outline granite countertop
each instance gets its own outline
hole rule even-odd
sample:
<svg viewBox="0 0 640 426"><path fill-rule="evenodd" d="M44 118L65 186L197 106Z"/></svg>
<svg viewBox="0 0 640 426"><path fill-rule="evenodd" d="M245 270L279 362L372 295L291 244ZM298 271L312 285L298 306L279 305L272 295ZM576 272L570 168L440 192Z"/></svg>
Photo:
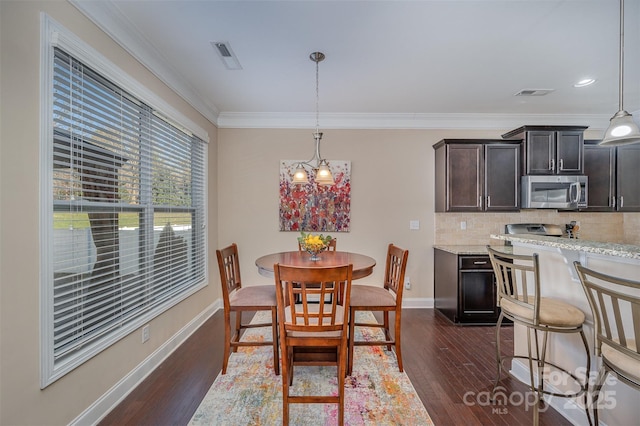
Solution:
<svg viewBox="0 0 640 426"><path fill-rule="evenodd" d="M530 244L550 247L568 250L578 251L640 260L640 246L636 245L611 243L600 242L577 239L562 238L529 234L519 234L515 235L507 234L492 234L490 238L517 243Z"/></svg>
<svg viewBox="0 0 640 426"><path fill-rule="evenodd" d="M459 255L487 255L486 245L433 245L434 249L439 249L451 253ZM509 252L511 252L512 248L508 246L491 246L493 248Z"/></svg>

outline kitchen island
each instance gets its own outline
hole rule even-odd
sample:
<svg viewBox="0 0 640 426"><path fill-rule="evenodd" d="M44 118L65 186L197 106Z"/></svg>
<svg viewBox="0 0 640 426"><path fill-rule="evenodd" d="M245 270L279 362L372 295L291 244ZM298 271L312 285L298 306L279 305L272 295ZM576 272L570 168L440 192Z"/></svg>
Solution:
<svg viewBox="0 0 640 426"><path fill-rule="evenodd" d="M589 342L592 354L590 380L594 382L600 363L593 353L594 340L593 317L585 294L572 262L578 261L585 266L606 274L634 280L640 280L640 246L524 234L513 235L495 234L490 238L507 242L512 245L514 254L538 254L540 265L541 295L562 300L581 309L586 315L585 333ZM609 375L602 390L605 397L604 404L600 410L600 421L610 425L637 424L640 393ZM550 335L548 359L580 377L584 377L586 361L583 346L578 335ZM554 398L549 400L552 406L575 424L586 424L586 418L583 410L575 399ZM518 354L526 353L527 342L525 328L516 324L514 331L514 351ZM529 372L527 364L519 360L514 360L511 365L512 373L526 384L529 380ZM558 391L567 391L576 388L562 378L552 375L550 386Z"/></svg>

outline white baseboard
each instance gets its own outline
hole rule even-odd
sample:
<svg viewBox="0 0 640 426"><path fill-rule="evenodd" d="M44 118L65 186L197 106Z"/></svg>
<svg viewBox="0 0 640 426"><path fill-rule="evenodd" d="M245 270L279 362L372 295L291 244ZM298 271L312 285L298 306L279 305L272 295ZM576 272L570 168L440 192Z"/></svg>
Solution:
<svg viewBox="0 0 640 426"><path fill-rule="evenodd" d="M221 299L218 299L187 324L156 350L117 383L70 423L71 426L90 425L95 425L103 418L114 408L137 386L150 374L177 348L190 336L209 318L218 310L222 308L222 304Z"/></svg>
<svg viewBox="0 0 640 426"><path fill-rule="evenodd" d="M544 398L546 402L574 425L581 426L587 424L586 414L584 408L577 404L576 398L569 398L555 397L545 394ZM510 372L513 376L528 386L530 382L529 368L524 362L518 359L513 359ZM554 386L549 384L545 380L545 389L558 394L562 392ZM537 375L534 375L534 380L537 380Z"/></svg>
<svg viewBox="0 0 640 426"><path fill-rule="evenodd" d="M434 298L410 298L404 297L402 303L402 307L406 309L427 308L434 308Z"/></svg>

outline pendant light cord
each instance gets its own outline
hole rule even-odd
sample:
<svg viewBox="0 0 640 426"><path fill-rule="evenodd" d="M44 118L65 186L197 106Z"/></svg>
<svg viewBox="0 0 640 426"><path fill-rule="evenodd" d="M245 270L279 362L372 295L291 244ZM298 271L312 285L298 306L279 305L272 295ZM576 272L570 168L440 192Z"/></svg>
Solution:
<svg viewBox="0 0 640 426"><path fill-rule="evenodd" d="M320 60L316 59L316 110L316 133L320 132L319 131L319 61Z"/></svg>
<svg viewBox="0 0 640 426"><path fill-rule="evenodd" d="M619 111L623 111L623 99L624 93L623 87L624 65L624 0L620 0L620 41L619 46L620 50L619 55Z"/></svg>

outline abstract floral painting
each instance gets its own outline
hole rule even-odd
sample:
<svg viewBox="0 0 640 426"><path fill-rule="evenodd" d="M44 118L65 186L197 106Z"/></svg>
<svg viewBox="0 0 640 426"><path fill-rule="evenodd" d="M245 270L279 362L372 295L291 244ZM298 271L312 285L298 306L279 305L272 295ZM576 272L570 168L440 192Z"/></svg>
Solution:
<svg viewBox="0 0 640 426"><path fill-rule="evenodd" d="M350 232L350 161L340 160L329 160L329 166L334 178L335 184L331 186L318 186L313 181L313 173L308 173L311 183L305 184L292 184L293 172L300 160L280 160L280 183L279 190L280 198L279 215L280 231L331 232Z"/></svg>

